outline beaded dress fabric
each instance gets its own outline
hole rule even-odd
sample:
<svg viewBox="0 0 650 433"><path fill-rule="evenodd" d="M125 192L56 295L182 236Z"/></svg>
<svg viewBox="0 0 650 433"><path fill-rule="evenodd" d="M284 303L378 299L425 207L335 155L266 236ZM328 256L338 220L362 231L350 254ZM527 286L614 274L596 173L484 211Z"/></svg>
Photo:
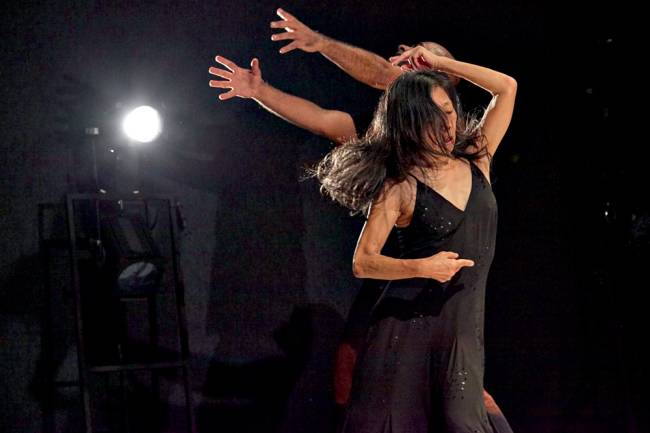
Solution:
<svg viewBox="0 0 650 433"><path fill-rule="evenodd" d="M372 312L370 329L356 368L350 400L342 426L342 433L490 433L501 431L488 420L483 396L484 352L484 303L487 278L494 254L497 225L497 204L489 182L475 163L469 162L472 182L471 191L464 209L458 208L435 190L416 179L417 192L413 217L408 227L395 228L400 248L400 257L406 259L425 258L442 251L458 252L460 258L473 259L474 267L463 267L449 281L442 283L433 279L417 278L391 281L387 285Z"/></svg>

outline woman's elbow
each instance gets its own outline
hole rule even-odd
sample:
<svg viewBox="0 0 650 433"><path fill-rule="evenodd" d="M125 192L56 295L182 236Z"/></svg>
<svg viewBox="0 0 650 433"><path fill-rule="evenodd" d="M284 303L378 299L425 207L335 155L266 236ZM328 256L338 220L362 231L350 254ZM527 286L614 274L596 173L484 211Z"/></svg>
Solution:
<svg viewBox="0 0 650 433"><path fill-rule="evenodd" d="M505 86L506 92L516 93L518 85L518 84L515 78L506 75L505 78Z"/></svg>
<svg viewBox="0 0 650 433"><path fill-rule="evenodd" d="M363 264L363 259L360 257L356 256L353 258L352 269L353 275L357 278L365 278L365 270Z"/></svg>

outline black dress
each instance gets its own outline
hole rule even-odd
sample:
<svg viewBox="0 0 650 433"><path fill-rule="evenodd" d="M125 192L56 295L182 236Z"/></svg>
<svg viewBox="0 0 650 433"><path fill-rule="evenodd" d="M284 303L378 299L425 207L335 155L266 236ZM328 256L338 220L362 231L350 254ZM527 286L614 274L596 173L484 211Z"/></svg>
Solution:
<svg viewBox="0 0 650 433"><path fill-rule="evenodd" d="M433 189L416 179L417 191L414 213L409 227L395 229L400 246L401 258L407 259L428 257L441 251L456 251L460 257L474 260L475 266L461 268L449 282L441 283L432 279L417 278L391 281L386 286L372 313L370 330L356 366L351 397L342 425L342 433L475 433L490 433L494 431L488 419L483 397L484 352L483 343L485 289L488 273L494 254L497 224L497 204L489 183L475 163L470 163L472 182L470 196L463 212Z"/></svg>

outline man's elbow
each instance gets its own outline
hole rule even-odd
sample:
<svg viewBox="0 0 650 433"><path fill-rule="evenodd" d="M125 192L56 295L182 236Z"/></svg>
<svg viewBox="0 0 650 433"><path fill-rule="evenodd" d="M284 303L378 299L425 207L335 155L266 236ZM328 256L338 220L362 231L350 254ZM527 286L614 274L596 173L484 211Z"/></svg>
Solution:
<svg viewBox="0 0 650 433"><path fill-rule="evenodd" d="M319 135L329 139L337 145L343 144L356 137L357 133L352 117L347 113L331 110L324 113L315 128L314 132Z"/></svg>
<svg viewBox="0 0 650 433"><path fill-rule="evenodd" d="M327 126L322 123L318 123L314 122L316 123L307 129L312 133L318 136L332 140L332 136L331 132Z"/></svg>
<svg viewBox="0 0 650 433"><path fill-rule="evenodd" d="M344 135L329 133L322 133L324 134L320 134L320 135L334 143L335 146L339 146L347 143L351 140L357 136L353 134L351 135Z"/></svg>

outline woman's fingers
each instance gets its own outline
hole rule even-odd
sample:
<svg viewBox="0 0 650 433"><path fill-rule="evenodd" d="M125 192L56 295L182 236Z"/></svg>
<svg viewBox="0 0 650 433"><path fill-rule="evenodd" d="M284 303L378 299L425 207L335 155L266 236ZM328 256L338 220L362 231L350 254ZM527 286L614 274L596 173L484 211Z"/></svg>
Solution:
<svg viewBox="0 0 650 433"><path fill-rule="evenodd" d="M403 54L398 56L389 57L389 62L393 64L394 65L396 65L404 60L405 56Z"/></svg>
<svg viewBox="0 0 650 433"><path fill-rule="evenodd" d="M424 59L422 52L423 48L418 46L419 47L414 47L404 51L404 52L397 56L389 57L389 61L395 66L399 66L399 63L407 61L414 67L417 65L417 59L421 57L423 62L427 62Z"/></svg>
<svg viewBox="0 0 650 433"><path fill-rule="evenodd" d="M439 258L433 261L436 263L435 270L433 273L433 278L439 281L444 282L448 281L464 267L473 267L475 264L474 260L459 258L459 253L451 251L440 251L432 258L436 256Z"/></svg>
<svg viewBox="0 0 650 433"><path fill-rule="evenodd" d="M473 260L467 259L459 259L458 258L457 263L459 269L463 267L471 267L475 264Z"/></svg>
<svg viewBox="0 0 650 433"><path fill-rule="evenodd" d="M422 55L418 55L411 58L414 62L417 67L426 68L430 67L430 65L425 59Z"/></svg>
<svg viewBox="0 0 650 433"><path fill-rule="evenodd" d="M416 63L414 58L413 57L409 57L407 60L410 67L414 70L418 68L418 65Z"/></svg>

